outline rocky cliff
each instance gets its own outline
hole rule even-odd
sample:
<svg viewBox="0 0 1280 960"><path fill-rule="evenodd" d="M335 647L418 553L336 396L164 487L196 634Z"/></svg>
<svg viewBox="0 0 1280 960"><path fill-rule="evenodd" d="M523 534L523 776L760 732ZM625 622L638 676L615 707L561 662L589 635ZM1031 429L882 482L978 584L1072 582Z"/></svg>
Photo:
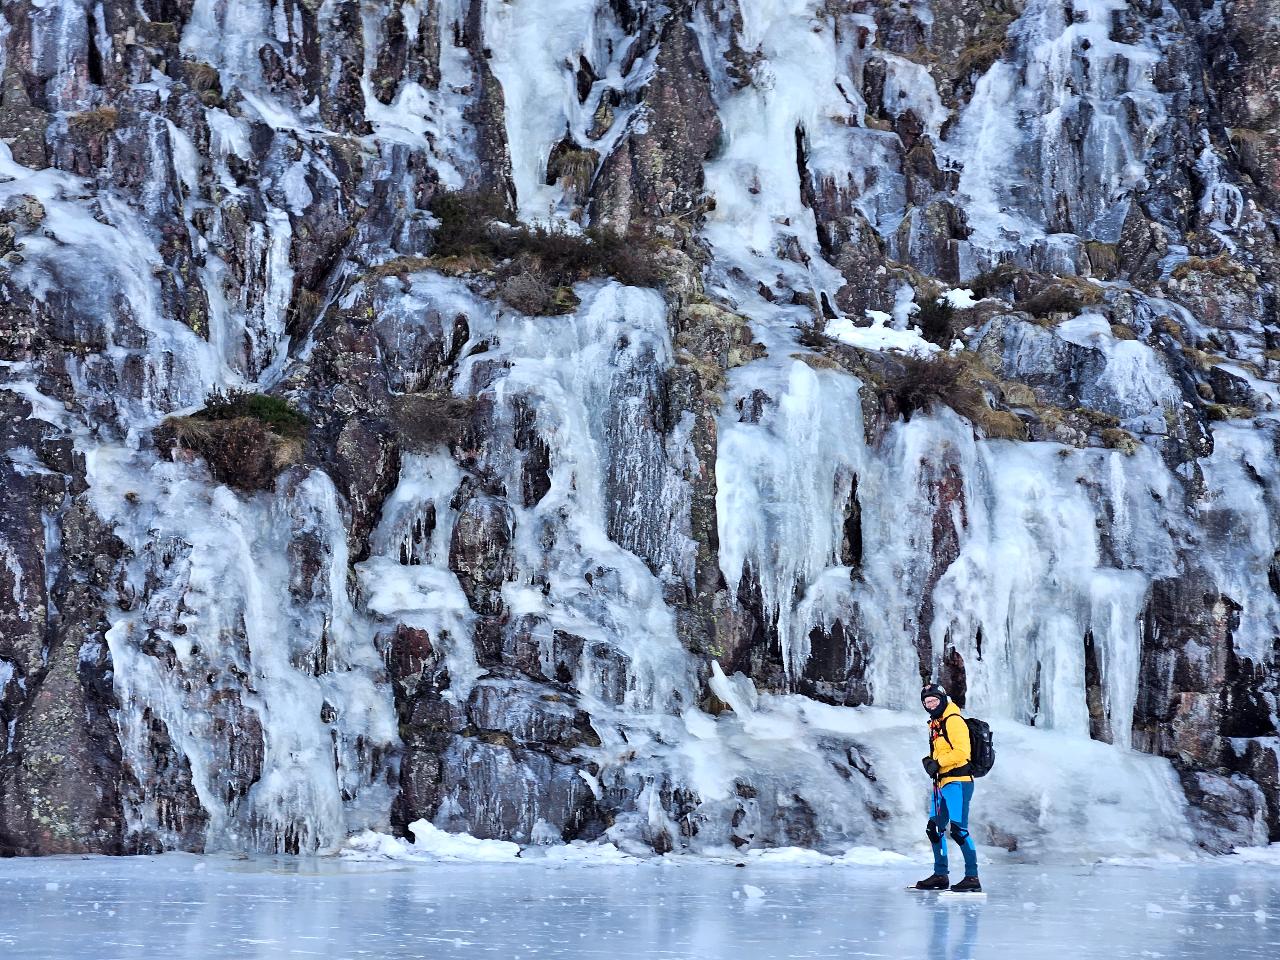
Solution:
<svg viewBox="0 0 1280 960"><path fill-rule="evenodd" d="M1280 840L1280 325L1280 5L1273 0L215 0L5 0L0 27L0 727L0 853L333 850L363 828L402 832L412 820L532 844L605 837L640 850L915 843L920 835L918 683L933 675L997 728L1002 759L980 795L980 840L1018 851L1215 849Z"/></svg>

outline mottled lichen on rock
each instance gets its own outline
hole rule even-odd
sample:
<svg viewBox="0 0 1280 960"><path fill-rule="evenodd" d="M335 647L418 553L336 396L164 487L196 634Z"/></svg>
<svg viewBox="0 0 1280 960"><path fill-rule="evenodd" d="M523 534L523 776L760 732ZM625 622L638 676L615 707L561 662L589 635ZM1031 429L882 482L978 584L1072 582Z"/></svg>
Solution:
<svg viewBox="0 0 1280 960"><path fill-rule="evenodd" d="M429 393L411 393L393 396L391 403L392 421L401 439L412 449L430 450L438 445L449 445L460 442L469 431L477 403L473 398Z"/></svg>

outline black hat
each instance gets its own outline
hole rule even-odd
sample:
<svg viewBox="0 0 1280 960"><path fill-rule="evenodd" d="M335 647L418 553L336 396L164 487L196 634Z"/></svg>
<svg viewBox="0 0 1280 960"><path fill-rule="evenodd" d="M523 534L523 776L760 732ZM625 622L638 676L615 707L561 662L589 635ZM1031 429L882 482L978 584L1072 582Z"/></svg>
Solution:
<svg viewBox="0 0 1280 960"><path fill-rule="evenodd" d="M945 689L941 684L933 683L927 683L922 688L920 696L922 704L924 700L930 697L938 697L939 703L935 709L928 711L933 719L938 719L948 706L949 698Z"/></svg>

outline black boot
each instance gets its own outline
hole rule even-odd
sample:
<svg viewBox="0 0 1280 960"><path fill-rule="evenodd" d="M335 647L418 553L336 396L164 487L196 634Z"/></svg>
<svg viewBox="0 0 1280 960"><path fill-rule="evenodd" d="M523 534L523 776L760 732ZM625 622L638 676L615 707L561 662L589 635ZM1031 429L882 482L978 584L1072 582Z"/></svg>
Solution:
<svg viewBox="0 0 1280 960"><path fill-rule="evenodd" d="M960 893L982 893L982 888L978 876L966 876L958 883L950 887L951 892Z"/></svg>
<svg viewBox="0 0 1280 960"><path fill-rule="evenodd" d="M948 889L949 883L949 879L946 875L934 873L929 877L916 883L915 888L919 890L944 890Z"/></svg>

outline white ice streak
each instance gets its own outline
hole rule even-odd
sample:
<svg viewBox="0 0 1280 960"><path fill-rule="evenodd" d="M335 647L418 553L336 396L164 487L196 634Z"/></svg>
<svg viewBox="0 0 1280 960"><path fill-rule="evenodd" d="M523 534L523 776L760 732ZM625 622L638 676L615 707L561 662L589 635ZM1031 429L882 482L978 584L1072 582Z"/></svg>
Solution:
<svg viewBox="0 0 1280 960"><path fill-rule="evenodd" d="M660 554L648 558L664 576L688 576L694 547L688 528L688 506L673 465L684 452L649 445L656 436L648 413L672 354L663 302L656 292L607 283L578 286L583 305L574 314L554 321L513 315L498 318L459 281L420 274L414 294L436 304L453 304L471 319L473 341L496 339L496 349L463 362L458 388L469 389L478 360L488 372L497 356L503 359L499 376L482 389L495 399L496 431L512 431L519 405L531 411L550 457L549 489L532 507L511 501L515 576L503 589L504 600L514 615L535 618L537 636L548 644L557 628L586 639L579 688L602 709L612 696L597 685L608 680L591 674L588 655L597 644L619 651L629 665L630 683L624 697L629 711L667 710L674 696L692 696L692 663L676 638L673 612L663 601L662 582L640 557L616 543L649 524L660 536L632 546L660 548ZM477 675L466 651L469 611L446 564L455 515L446 505L462 475L444 458L409 458L374 539L371 558L360 566L376 613L403 618L409 610L423 629L448 632L461 660L450 664L462 686ZM437 504L435 540L420 549L419 564L398 570L407 524L428 502ZM519 460L494 462L510 491L522 488Z"/></svg>
<svg viewBox="0 0 1280 960"><path fill-rule="evenodd" d="M365 34L363 70L361 80L365 116L382 143L403 143L430 153L433 169L446 188L460 190L477 171L475 152L475 130L465 113L476 99L477 79L469 50L462 41L467 5L463 0L403 0L399 8L406 36L413 37L434 23L436 34L426 38L427 44L438 44L438 75L425 85L415 78L403 81L391 96L391 103L384 103L375 95L373 75L384 40L385 11L377 4L362 4L362 22ZM423 22L430 13L434 18Z"/></svg>
<svg viewBox="0 0 1280 960"><path fill-rule="evenodd" d="M978 81L973 96L938 152L960 172L959 190L972 232L975 273L994 251L1030 251L1033 244L1055 233L1075 233L1114 243L1128 207L1127 197L1145 181L1147 152L1166 120L1165 105L1151 74L1161 54L1149 38L1128 44L1112 39L1112 17L1128 5L1122 0L1073 0L1065 6L1053 0L1032 0L1007 33L1019 55L998 59ZM1068 221L1061 219L1064 202Z"/></svg>
<svg viewBox="0 0 1280 960"><path fill-rule="evenodd" d="M512 172L521 218L534 220L547 219L556 213L560 202L560 190L546 184L546 162L553 145L569 131L581 128L590 116L576 98L574 73L565 64L577 65L578 56L595 48L598 0L558 0L552 4L539 0L510 0L484 4L484 30L487 44L494 54L491 66L503 90L507 137L512 159Z"/></svg>
<svg viewBox="0 0 1280 960"><path fill-rule="evenodd" d="M794 676L808 659L808 623L798 621L794 598L808 589L823 571L838 565L843 521L861 460L861 402L857 382L849 376L814 369L798 360L768 369L769 379L761 379L762 367L750 368L753 376L734 378L742 387L765 391L772 399L755 423L739 417L732 404L726 404L720 420L716 473L720 567L731 590L740 593L744 575L758 580L766 614L777 625L784 665Z"/></svg>
<svg viewBox="0 0 1280 960"><path fill-rule="evenodd" d="M238 89L245 102L265 123L276 129L295 129L319 123L318 100L303 105L283 102L272 91L263 74L263 49L271 49L280 58L282 45L303 43L303 28L300 15L290 20L284 16L284 7L253 0L195 0L180 41L183 55L218 68L223 90ZM316 20L322 34L329 18L322 11Z"/></svg>
<svg viewBox="0 0 1280 960"><path fill-rule="evenodd" d="M142 426L156 422L162 414L199 402L224 371L209 345L187 326L164 317L155 272L163 263L156 244L133 209L108 195L99 197L102 213L96 219L79 200L83 188L77 179L53 169L35 171L14 162L9 146L0 142L0 206L14 197L31 196L41 203L45 215L41 230L22 237L23 261L10 270L11 281L41 303L56 295L70 302L85 326L77 333L85 342L101 341L101 346L91 353L69 357L70 376L80 398L106 418L123 426ZM103 250L115 251L117 255L103 259ZM136 331L144 337L143 345L136 345ZM131 372L140 359L140 374Z"/></svg>
<svg viewBox="0 0 1280 960"><path fill-rule="evenodd" d="M1085 312L1054 327L1055 335L1069 343L1098 352L1103 362L1100 375L1081 387L1081 402L1120 417L1124 426L1142 433L1163 434L1168 430L1167 419L1175 417L1182 404L1182 392L1168 371L1164 358L1148 345L1138 340L1122 340L1115 337L1106 318L1098 314Z"/></svg>
<svg viewBox="0 0 1280 960"><path fill-rule="evenodd" d="M721 421L717 468L720 563L727 582L739 591L745 571L757 578L766 615L777 630L785 667L798 678L809 655L809 633L840 620L869 650L869 692L881 704L910 706L921 647L931 669L949 644L964 656L971 698L987 713L1088 736L1084 694L1086 633L1094 637L1114 739L1126 745L1137 681L1140 624L1150 580L1176 570L1166 511L1177 508L1179 487L1155 454L1145 449L1132 457L1106 450L1074 451L1053 445L978 441L954 413L920 417L892 426L873 452L865 445L856 380L842 374L815 370L797 361L774 381L764 381L758 368L749 383L774 397L754 423L727 410ZM840 551L855 488L863 547L852 572ZM1100 539L1098 517L1107 517L1108 540Z"/></svg>
<svg viewBox="0 0 1280 960"><path fill-rule="evenodd" d="M939 613L930 628L934 654L940 657L944 642L951 642L965 659L970 701L987 713L1088 737L1089 719L1085 706L1085 636L1090 634L1096 647L1113 741L1127 747L1137 686L1142 617L1151 578L1174 573L1174 547L1158 501L1178 503L1178 487L1154 453L1144 449L1122 467L1120 452L1097 450L1063 453L1051 444L973 444L974 461L962 462L967 520L961 531L959 555L940 579L933 598ZM1101 542L1098 515L1112 516L1111 544Z"/></svg>
<svg viewBox="0 0 1280 960"><path fill-rule="evenodd" d="M207 850L334 851L351 831L384 824L392 795L373 758L396 740L395 716L370 627L350 600L345 522L336 490L322 471L283 481L275 494L243 499L225 487L211 487L190 465L155 462L122 448L100 446L86 457L94 503L132 553L122 588L135 600L128 610L115 611L107 634L120 708L116 713L125 758L142 779L130 812L133 829L166 829L155 806L173 800L155 793L173 785L147 778L154 762L153 724L162 723L181 760L189 765L192 785L209 819L203 840ZM303 550L313 551L318 567L310 574ZM260 766L249 758L261 748Z"/></svg>
<svg viewBox="0 0 1280 960"><path fill-rule="evenodd" d="M905 202L899 177L878 173L895 167L893 136L858 128L867 110L859 93L860 85L850 74L867 55L855 45L856 28L837 34L824 19L816 0L743 0L739 41L743 49L757 52L751 83L736 90L721 78L719 110L725 143L722 154L706 165L707 190L717 199L715 209L708 214L704 233L716 252L718 268L738 268L755 282L770 286L781 281L797 290L829 291L833 295L844 283L818 250L813 212L801 200L802 183L797 164L797 135L801 135L810 177L818 187L845 197L886 233L896 228ZM892 72L897 109L913 107L930 120L935 120L936 93L923 75L896 61ZM788 247L798 247L799 254L784 255ZM869 16L860 25L874 29ZM918 102L932 96L929 107ZM713 73L721 68L711 59Z"/></svg>
<svg viewBox="0 0 1280 960"><path fill-rule="evenodd" d="M1208 500L1201 513L1205 525L1215 530L1217 545L1201 555L1220 590L1241 605L1240 622L1231 635L1235 655L1263 662L1273 648L1274 638L1280 634L1280 606L1269 578L1280 546L1280 530L1275 519L1280 513L1280 477L1274 467L1274 444L1267 433L1246 424L1220 424L1214 427L1214 454L1201 461Z"/></svg>
<svg viewBox="0 0 1280 960"><path fill-rule="evenodd" d="M451 682L445 696L465 703L475 680L484 674L476 661L472 640L475 618L456 576L449 569L450 540L457 512L450 504L463 475L455 462L443 451L430 456L406 455L402 461L399 484L383 506L382 519L370 540L370 558L356 566L371 612L387 620L426 631L445 658ZM431 533L423 543L422 532L430 511Z"/></svg>
<svg viewBox="0 0 1280 960"><path fill-rule="evenodd" d="M1223 234L1238 227L1245 212L1245 201L1240 187L1227 181L1219 158L1210 144L1208 131L1202 131L1203 146L1195 164L1195 169L1202 182L1200 204L1200 213L1208 219L1210 228L1234 250L1234 246Z"/></svg>
<svg viewBox="0 0 1280 960"><path fill-rule="evenodd" d="M34 3L22 18L28 21L29 38L26 42L32 66L37 76L46 78L43 91L50 110L74 110L87 108L89 92L87 79L77 66L86 62L88 33L84 26L89 19L90 0L66 0L66 2Z"/></svg>

